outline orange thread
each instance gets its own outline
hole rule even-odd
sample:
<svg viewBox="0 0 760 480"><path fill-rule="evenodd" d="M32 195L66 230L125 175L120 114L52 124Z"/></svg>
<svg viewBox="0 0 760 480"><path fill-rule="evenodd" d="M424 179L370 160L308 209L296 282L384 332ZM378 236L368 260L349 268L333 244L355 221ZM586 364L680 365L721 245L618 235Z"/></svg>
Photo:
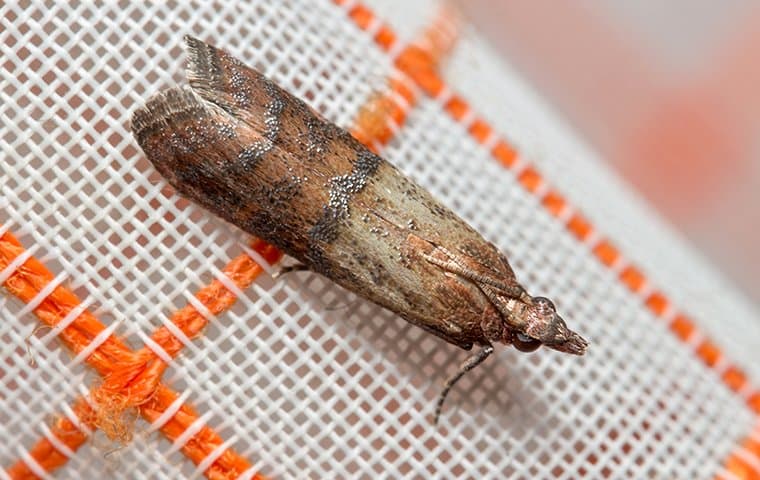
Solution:
<svg viewBox="0 0 760 480"><path fill-rule="evenodd" d="M493 134L493 130L491 128L486 122L481 119L475 119L469 129L469 132L478 142L482 144Z"/></svg>
<svg viewBox="0 0 760 480"><path fill-rule="evenodd" d="M414 45L410 45L403 50L396 59L396 66L408 75L427 93L433 97L437 97L444 89L444 83L435 71L434 66L436 62L430 53Z"/></svg>
<svg viewBox="0 0 760 480"><path fill-rule="evenodd" d="M646 283L645 279L643 275L636 267L632 266L627 266L621 273L619 277L622 282L634 293L640 291Z"/></svg>
<svg viewBox="0 0 760 480"><path fill-rule="evenodd" d="M60 415L52 424L50 430L55 437L72 452L76 452L87 439L87 434L81 431L72 421ZM29 454L45 471L50 472L63 465L68 461L68 457L59 451L47 438L43 438L30 449ZM38 478L23 461L19 460L5 472L13 479L34 479ZM88 428L94 428L94 424L89 424L83 419L92 418L93 411L83 399L78 399L72 407L73 412Z"/></svg>
<svg viewBox="0 0 760 480"><path fill-rule="evenodd" d="M400 80L395 78L391 78L390 83L393 91L399 94L405 101L411 105L415 102L416 96L413 90L407 84Z"/></svg>
<svg viewBox="0 0 760 480"><path fill-rule="evenodd" d="M751 462L753 456L755 460L760 457L760 428L756 426L754 434L743 440L739 448L734 451L725 462L725 468L733 474L736 478L752 480L760 480L760 470L757 466L758 462Z"/></svg>
<svg viewBox="0 0 760 480"><path fill-rule="evenodd" d="M511 168L515 164L517 157L517 153L510 145L505 142L500 140L492 150L491 153L503 166L507 168Z"/></svg>
<svg viewBox="0 0 760 480"><path fill-rule="evenodd" d="M565 209L567 204L564 198L557 192L551 189L545 196L542 202L543 205L553 216L558 217Z"/></svg>
<svg viewBox="0 0 760 480"><path fill-rule="evenodd" d="M416 94L405 83L392 77L389 83L391 91L388 95L375 97L362 107L357 115L352 133L361 142L371 148L376 143L386 145L396 133L388 124L389 119L397 128L404 124L408 114L408 108L416 103ZM396 62L418 70L420 76L426 78L430 88L435 91L436 85L442 83L433 70L443 55L454 44L451 35L438 35L439 28L435 24L423 34L423 43L435 45L435 51L431 52L413 45L403 49ZM349 10L349 16L364 30L380 22L369 9L361 5L357 5ZM383 23L375 37L375 41L387 52L395 44L397 36ZM407 102L406 106L399 105L394 98L395 93ZM446 21L448 17L441 15L438 19L439 23ZM488 128L481 121L475 129ZM455 104L451 108L461 107Z"/></svg>
<svg viewBox="0 0 760 480"><path fill-rule="evenodd" d="M457 96L452 96L449 100L444 107L447 112L454 118L458 121L465 117L470 110L469 105L461 97Z"/></svg>
<svg viewBox="0 0 760 480"><path fill-rule="evenodd" d="M378 32L375 36L374 39L378 45L380 45L385 51L389 51L392 47L392 46L396 44L397 40L395 33L386 26L381 26Z"/></svg>
<svg viewBox="0 0 760 480"><path fill-rule="evenodd" d="M7 290L25 303L32 301L37 295L54 277L36 258L31 257L10 275L4 283ZM86 310L61 332L58 337L75 353L79 353L86 348L97 335L106 328L88 311ZM53 327L81 302L65 287L57 286L33 311L46 326ZM108 374L113 363L119 360L126 346L112 335L103 343L85 361L101 375ZM0 270L4 269L18 256L26 251L10 233L6 232L0 239Z"/></svg>
<svg viewBox="0 0 760 480"><path fill-rule="evenodd" d="M733 391L738 393L743 387L747 384L748 380L745 374L734 365L729 365L722 376L723 380Z"/></svg>
<svg viewBox="0 0 760 480"><path fill-rule="evenodd" d="M755 434L756 432L755 438L751 437L746 440L743 445L745 449L755 454L756 455L760 456L760 427L755 429Z"/></svg>
<svg viewBox="0 0 760 480"><path fill-rule="evenodd" d="M681 340L685 342L692 336L696 329L692 321L686 317L682 315L677 315L674 319L670 325L670 330Z"/></svg>
<svg viewBox="0 0 760 480"><path fill-rule="evenodd" d="M568 222L567 227L569 231L575 235L578 240L582 241L586 239L592 232L593 228L581 215L576 213L572 216Z"/></svg>
<svg viewBox="0 0 760 480"><path fill-rule="evenodd" d="M696 350L697 355L709 366L713 367L717 364L722 355L720 350L714 343L709 340L704 339L697 347Z"/></svg>
<svg viewBox="0 0 760 480"><path fill-rule="evenodd" d="M372 24L375 19L374 14L367 8L361 5L357 5L348 13L358 26L364 30L368 29Z"/></svg>
<svg viewBox="0 0 760 480"><path fill-rule="evenodd" d="M543 184L543 180L540 175L535 169L531 167L527 167L519 174L518 178L518 182L528 191L533 193L537 191L539 187Z"/></svg>
<svg viewBox="0 0 760 480"><path fill-rule="evenodd" d="M209 427L204 426L193 435L181 448L182 453L197 465L223 443L222 438ZM247 461L228 447L208 468L204 473L207 478L214 480L225 480L236 478L252 466ZM140 413L148 422L154 422L173 403L177 400L178 394L165 386L160 385L146 404L141 406ZM190 406L183 404L175 415L159 429L170 441L174 441L192 425L198 420L198 413ZM267 478L257 473L253 478L259 480Z"/></svg>
<svg viewBox="0 0 760 480"><path fill-rule="evenodd" d="M103 383L92 391L92 399L97 407L94 411L81 399L74 404L73 410L84 424L101 429L112 438L125 442L130 436L129 413L134 408L145 418L149 412L163 412L172 402L163 400L178 396L158 382L165 365L146 347L134 353L112 336L108 336L84 361L104 377ZM30 257L11 274L4 283L8 291L26 303L34 299L55 276L35 257ZM105 327L86 309L59 334L60 339L76 354L84 350ZM59 285L34 310L35 315L47 325L53 327L80 303L75 295ZM181 450L197 464L223 442L209 427L204 426ZM205 472L208 478L227 478L241 474L251 464L228 448ZM231 305L235 297L216 279L196 295L212 313L218 313ZM242 255L230 263L223 271L238 286L247 286L261 272L261 268L246 255ZM48 471L63 465L67 459L45 438L35 444L30 453L36 462ZM76 451L86 439L86 435L77 429L69 419L58 419L53 426L53 434L72 451ZM24 252L19 241L7 231L0 239L0 270L7 268L12 261ZM187 335L199 330L207 322L193 307L186 307L172 316ZM162 326L152 338L171 355L176 355L181 348L177 339ZM8 471L12 478L28 478L35 476L22 461L18 461ZM279 258L279 252L263 242L257 241L252 246L269 261ZM167 435L177 429L176 416L160 429ZM186 419L197 420L198 416L192 409L183 406Z"/></svg>
<svg viewBox="0 0 760 480"><path fill-rule="evenodd" d="M611 267L617 262L620 257L620 254L616 247L613 246L610 242L606 240L602 240L594 247L593 251L597 258L604 264L609 267Z"/></svg>
<svg viewBox="0 0 760 480"><path fill-rule="evenodd" d="M660 292L652 292L645 302L647 306L655 315L659 316L663 316L668 310L670 306L670 303L664 295Z"/></svg>

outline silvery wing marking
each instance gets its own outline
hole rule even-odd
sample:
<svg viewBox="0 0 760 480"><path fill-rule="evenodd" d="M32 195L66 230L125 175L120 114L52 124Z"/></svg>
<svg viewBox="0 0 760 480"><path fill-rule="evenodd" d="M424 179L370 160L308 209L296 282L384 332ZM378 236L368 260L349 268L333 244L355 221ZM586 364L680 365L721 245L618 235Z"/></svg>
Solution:
<svg viewBox="0 0 760 480"><path fill-rule="evenodd" d="M134 114L132 127L136 139L155 167L180 193L237 226L272 243L310 268L361 296L399 314L408 321L466 350L477 344L481 349L448 381L438 405L436 417L446 393L462 374L482 362L493 350L492 342L507 343L527 352L543 345L567 353L584 354L587 344L582 337L568 329L548 298L530 296L517 280L505 256L456 215L393 166L364 147L347 132L321 118L311 108L229 54L193 38L187 36L189 88L173 88L160 93Z"/></svg>

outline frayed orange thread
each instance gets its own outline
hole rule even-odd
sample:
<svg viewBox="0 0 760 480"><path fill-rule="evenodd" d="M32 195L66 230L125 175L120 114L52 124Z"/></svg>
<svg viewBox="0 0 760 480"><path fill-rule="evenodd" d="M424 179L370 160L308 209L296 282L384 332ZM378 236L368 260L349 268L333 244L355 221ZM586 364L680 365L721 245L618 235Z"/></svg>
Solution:
<svg viewBox="0 0 760 480"><path fill-rule="evenodd" d="M540 198L542 204L550 214L564 222L568 231L580 241L589 245L592 252L602 264L619 272L618 278L633 293L639 296L652 314L666 322L676 337L687 343L696 338L700 339L693 351L706 367L716 371L727 388L741 396L747 405L756 415L760 415L760 391L750 384L747 376L742 369L727 360L725 355L717 345L703 336L692 319L676 311L672 304L662 292L651 289L649 282L637 267L630 265L609 239L603 238L588 220L572 208L565 198L549 185L535 167L526 164L509 142L499 138L491 126L483 119L477 117L467 102L449 89L437 71L438 61L434 55L446 45L434 43L450 36L446 33L426 32L427 42L419 42L404 49L395 58L396 67L405 73L429 96L438 100L452 118L466 126L470 135L480 144L488 148L492 156L507 168L514 171L520 184L529 192ZM733 455L727 465L729 471L740 478L760 478L760 471L755 465L741 460L742 455L751 455L756 459L760 459L760 449L741 447L741 455ZM348 12L349 17L362 29L379 21L367 6L352 2ZM387 38L396 36L385 26ZM750 439L744 442L755 447L756 440ZM334 0L335 4L344 5L345 0ZM386 44L379 44L385 51L391 50ZM752 477L746 475L751 471Z"/></svg>
<svg viewBox="0 0 760 480"><path fill-rule="evenodd" d="M150 348L144 347L138 351L133 353L115 369L105 375L103 383L91 392L94 399L108 417L117 418L126 409L144 404L155 391L163 373L168 365ZM235 294L226 288L220 280L214 280L208 285L202 288L195 296L211 315L216 315L230 308L236 300ZM241 290L248 287L263 270L249 255L243 254L234 259L221 271ZM170 320L173 325L179 328L186 337L191 339L197 337L209 320L192 305L187 305L170 316ZM172 358L176 357L184 345L166 326L162 326L151 336L151 340ZM251 247L272 264L279 260L281 253L273 247L258 239ZM119 438L116 431L112 433L106 429L105 433L112 438Z"/></svg>
<svg viewBox="0 0 760 480"><path fill-rule="evenodd" d="M167 366L147 348L133 353L120 341L110 335L84 360L104 377L103 383L90 392L95 410L81 398L71 408L82 424L89 428L101 428L110 438L127 442L132 434L131 421L138 414L153 422L178 398L177 394L159 383L160 375ZM31 302L54 277L38 260L31 256L9 275L3 284L8 291L26 303ZM85 310L58 334L62 341L75 353L80 353L107 328L89 312ZM59 285L33 311L49 327L54 327L81 303L74 294ZM223 444L223 440L209 427L203 426L180 449L197 465ZM219 479L234 478L250 468L250 464L232 450L226 448L204 473L209 478ZM218 279L195 295L214 315L233 305L235 297ZM261 267L246 255L240 255L222 271L238 286L245 289L261 272ZM64 464L68 458L47 437L36 443L29 453L41 468L50 471ZM73 453L86 441L87 434L69 419L61 417L53 424L52 433L58 441ZM188 306L175 313L171 318L188 337L196 336L208 321L194 307ZM198 414L187 405L182 405L177 413L159 429L173 441L191 424L198 419ZM0 238L0 271L4 270L25 251L18 240L8 232ZM174 357L181 349L181 343L164 327L160 327L151 339ZM281 257L281 253L264 242L256 241L251 247L273 264ZM36 474L21 460L7 470L11 478L36 478Z"/></svg>

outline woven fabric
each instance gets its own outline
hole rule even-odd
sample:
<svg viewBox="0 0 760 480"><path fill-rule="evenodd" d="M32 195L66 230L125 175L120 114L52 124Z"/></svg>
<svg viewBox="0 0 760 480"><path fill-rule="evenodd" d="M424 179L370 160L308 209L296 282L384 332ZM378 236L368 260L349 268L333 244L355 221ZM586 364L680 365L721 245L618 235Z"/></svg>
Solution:
<svg viewBox="0 0 760 480"><path fill-rule="evenodd" d="M281 478L426 477L577 478L753 478L760 473L760 361L758 313L593 155L472 29L432 1L257 1L181 4L6 2L0 6L0 100L2 167L0 182L0 307L0 439L0 477L94 478L105 470L112 478L252 478L256 472ZM301 272L272 280L278 253L178 196L151 167L129 133L129 116L154 92L184 80L183 34L208 40L259 69L333 121L351 130L433 193L508 254L518 276L531 293L552 297L569 324L591 341L588 354L580 359L544 349L530 355L504 348L457 384L447 401L439 427L432 425L433 408L443 382L468 355L316 275Z"/></svg>

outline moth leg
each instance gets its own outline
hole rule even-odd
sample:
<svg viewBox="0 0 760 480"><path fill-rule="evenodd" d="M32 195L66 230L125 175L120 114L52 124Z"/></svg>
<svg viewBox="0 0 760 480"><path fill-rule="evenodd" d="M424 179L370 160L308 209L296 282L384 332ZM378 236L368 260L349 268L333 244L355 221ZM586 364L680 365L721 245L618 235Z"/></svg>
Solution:
<svg viewBox="0 0 760 480"><path fill-rule="evenodd" d="M434 264L449 272L457 274L474 282L488 285L496 288L511 298L519 298L526 292L520 285L509 285L489 276L478 273L459 262L456 256L441 247L435 247L447 255L448 259L443 259L427 254L422 254L423 258L429 262Z"/></svg>
<svg viewBox="0 0 760 480"><path fill-rule="evenodd" d="M282 267L278 270L272 274L272 279L276 279L286 274L297 271L306 271L310 270L308 266L302 263L298 263L291 265Z"/></svg>
<svg viewBox="0 0 760 480"><path fill-rule="evenodd" d="M450 390L465 374L473 369L483 362L485 359L493 353L494 349L492 345L488 344L482 348L477 352L465 360L461 365L458 371L447 380L443 390L439 396L436 406L434 423L437 425L439 419L443 404Z"/></svg>

